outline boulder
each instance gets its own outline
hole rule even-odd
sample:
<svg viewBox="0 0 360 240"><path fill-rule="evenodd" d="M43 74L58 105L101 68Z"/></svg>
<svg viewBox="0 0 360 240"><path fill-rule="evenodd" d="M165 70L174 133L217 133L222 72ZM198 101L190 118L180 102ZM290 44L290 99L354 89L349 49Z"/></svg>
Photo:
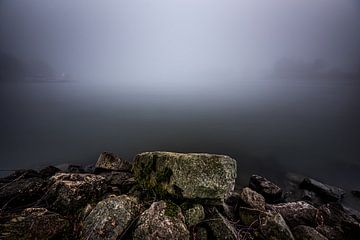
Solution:
<svg viewBox="0 0 360 240"><path fill-rule="evenodd" d="M265 202L265 198L260 194L254 191L247 187L244 187L240 193L240 198L243 204L246 206L257 209L265 211L265 207L266 203Z"/></svg>
<svg viewBox="0 0 360 240"><path fill-rule="evenodd" d="M0 224L0 239L7 240L30 239L46 240L47 239L65 239L65 237L70 235L69 232L69 222L65 218L60 215L56 213L51 212L44 208L27 208L19 214L14 216L7 222L3 224Z"/></svg>
<svg viewBox="0 0 360 240"><path fill-rule="evenodd" d="M343 189L325 184L313 179L309 178L305 178L300 185L301 188L307 189L315 192L319 194L324 198L329 201L337 201L343 198L345 192Z"/></svg>
<svg viewBox="0 0 360 240"><path fill-rule="evenodd" d="M134 230L133 235L133 240L146 240L161 239L166 240L171 239L186 240L190 239L190 234L185 223L185 219L181 211L180 207L175 204L171 202L160 201L158 202L154 202L150 207L150 208L143 212L140 216Z"/></svg>
<svg viewBox="0 0 360 240"><path fill-rule="evenodd" d="M51 184L49 187L45 200L50 206L51 209L65 214L70 214L90 202L95 202L104 192L106 188L105 178L101 176L92 174L68 173L57 173L56 175L50 178Z"/></svg>
<svg viewBox="0 0 360 240"><path fill-rule="evenodd" d="M223 204L223 208L225 216L229 219L234 221L239 218L237 213L239 205L240 198L240 194L237 192L233 191L224 199Z"/></svg>
<svg viewBox="0 0 360 240"><path fill-rule="evenodd" d="M0 205L3 210L9 207L17 207L36 202L36 201L42 197L45 191L46 182L41 178L37 177L27 178L21 178L21 176L10 182L4 184L0 188Z"/></svg>
<svg viewBox="0 0 360 240"><path fill-rule="evenodd" d="M294 227L298 225L304 225L315 226L316 220L316 215L318 211L318 209L311 205L303 201L297 201L299 202L282 203L268 206L270 209L275 211L281 214L287 223L290 227Z"/></svg>
<svg viewBox="0 0 360 240"><path fill-rule="evenodd" d="M85 173L85 168L84 170L83 166L78 165L74 165L70 164L71 165L68 165L66 172L71 173Z"/></svg>
<svg viewBox="0 0 360 240"><path fill-rule="evenodd" d="M203 220L205 219L205 213L204 208L202 205L198 204L194 204L194 205L184 211L185 223L189 226L193 226L199 223Z"/></svg>
<svg viewBox="0 0 360 240"><path fill-rule="evenodd" d="M99 172L103 170L116 171L130 171L132 166L129 162L112 153L106 152L102 152L104 153L101 153L95 165L95 172Z"/></svg>
<svg viewBox="0 0 360 240"><path fill-rule="evenodd" d="M45 178L49 178L57 173L61 171L59 168L53 166L49 166L47 167L46 167L41 170L40 169L39 175L40 173L41 177Z"/></svg>
<svg viewBox="0 0 360 240"><path fill-rule="evenodd" d="M292 232L296 240L328 240L328 239L313 228L308 226L302 225L300 225L292 229Z"/></svg>
<svg viewBox="0 0 360 240"><path fill-rule="evenodd" d="M249 186L250 188L259 193L267 200L265 201L272 203L280 201L282 197L282 189L275 184L263 177L258 175L252 175L250 179Z"/></svg>
<svg viewBox="0 0 360 240"><path fill-rule="evenodd" d="M115 240L119 238L125 231L133 221L137 217L140 212L140 205L136 198L125 195L119 196L112 196L104 200L100 201L85 219L84 223L83 232L83 238L86 239L100 240L104 239Z"/></svg>
<svg viewBox="0 0 360 240"><path fill-rule="evenodd" d="M190 153L186 154L182 153L164 152L146 152L136 156L133 170L135 177L139 184L146 188L154 190L158 196L165 195L170 195L178 198L210 200L220 204L225 197L234 189L236 176L236 161L228 156L199 153Z"/></svg>
<svg viewBox="0 0 360 240"><path fill-rule="evenodd" d="M227 219L223 216L214 208L209 215L208 219L210 219L208 221L204 221L204 226L209 230L208 233L209 239L222 240L234 240L238 239L237 236L237 232L233 224Z"/></svg>

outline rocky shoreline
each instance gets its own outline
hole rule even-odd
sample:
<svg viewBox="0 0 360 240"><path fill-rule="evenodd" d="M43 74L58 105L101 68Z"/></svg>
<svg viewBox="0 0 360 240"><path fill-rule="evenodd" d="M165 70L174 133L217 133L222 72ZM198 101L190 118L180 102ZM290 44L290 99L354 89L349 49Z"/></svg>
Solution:
<svg viewBox="0 0 360 240"><path fill-rule="evenodd" d="M293 175L289 176L289 188L285 191L274 183L262 176L252 175L246 188L235 190L237 162L229 156L208 154L160 152L147 152L137 155L131 163L111 153L103 152L94 166L84 167L70 165L66 170L50 166L39 171L31 170L20 170L0 180L0 239L8 240L17 239L125 239L224 239L234 240L241 239L307 239L311 240L342 239L360 239L360 215L356 210L345 207L340 203L346 191L336 187L330 186L310 178ZM360 192L353 191L354 196Z"/></svg>

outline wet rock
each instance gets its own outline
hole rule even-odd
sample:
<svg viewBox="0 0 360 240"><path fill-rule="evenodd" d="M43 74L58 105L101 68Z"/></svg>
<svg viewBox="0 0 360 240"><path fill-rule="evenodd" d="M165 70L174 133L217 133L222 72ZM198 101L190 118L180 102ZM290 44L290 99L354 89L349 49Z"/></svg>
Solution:
<svg viewBox="0 0 360 240"><path fill-rule="evenodd" d="M265 198L260 194L254 191L247 187L244 187L240 193L240 198L245 206L249 206L249 207L265 211Z"/></svg>
<svg viewBox="0 0 360 240"><path fill-rule="evenodd" d="M302 225L300 225L292 229L292 232L296 240L326 240L328 239L313 228L308 226Z"/></svg>
<svg viewBox="0 0 360 240"><path fill-rule="evenodd" d="M342 199L345 193L343 189L325 184L310 178L305 178L300 185L301 188L307 189L315 192L319 194L324 198L330 201L336 201Z"/></svg>
<svg viewBox="0 0 360 240"><path fill-rule="evenodd" d="M64 214L70 214L74 211L86 205L87 203L96 201L103 193L106 188L105 180L102 176L91 174L69 173L57 173L56 175L50 178L51 184L48 190L48 194L46 196L46 203L50 204L50 208Z"/></svg>
<svg viewBox="0 0 360 240"><path fill-rule="evenodd" d="M238 217L238 213L237 213L239 205L240 198L240 194L236 192L233 191L224 199L223 206L224 213L227 218L232 220L236 220Z"/></svg>
<svg viewBox="0 0 360 240"><path fill-rule="evenodd" d="M46 240L47 239L65 239L65 237L70 235L69 232L69 222L65 218L60 215L56 213L51 212L44 208L27 208L18 215L16 215L7 222L3 224L0 224L0 239L7 240L30 239Z"/></svg>
<svg viewBox="0 0 360 240"><path fill-rule="evenodd" d="M303 201L297 201L299 202L282 203L274 205L269 205L269 208L281 214L286 221L287 223L290 227L294 227L298 225L304 225L315 226L316 220L316 215L318 211L315 207Z"/></svg>
<svg viewBox="0 0 360 240"><path fill-rule="evenodd" d="M0 209L4 210L4 209L13 207L17 207L36 202L36 201L42 197L45 191L46 182L41 178L37 177L29 178L21 178L19 177L11 182L3 184L0 188Z"/></svg>
<svg viewBox="0 0 360 240"><path fill-rule="evenodd" d="M171 239L187 240L190 238L190 234L186 226L184 217L181 211L180 207L171 202L159 201L161 202L155 202L145 211L141 214L136 225L133 235L133 240L145 240L162 239L166 240Z"/></svg>
<svg viewBox="0 0 360 240"><path fill-rule="evenodd" d="M95 171L97 172L101 172L102 170L117 171L130 171L132 166L129 162L112 153L106 152L102 152L104 153L101 153L95 165Z"/></svg>
<svg viewBox="0 0 360 240"><path fill-rule="evenodd" d="M280 201L282 196L282 189L275 184L263 177L258 175L252 175L250 179L249 186L250 188L259 193L267 200L265 201L272 203Z"/></svg>
<svg viewBox="0 0 360 240"><path fill-rule="evenodd" d="M41 170L40 169L39 175L40 173L41 177L45 178L49 178L57 173L61 171L60 169L53 166L49 166L45 168Z"/></svg>
<svg viewBox="0 0 360 240"><path fill-rule="evenodd" d="M127 228L137 216L140 212L140 206L136 198L125 195L119 196L113 196L99 202L86 218L84 222L83 237L85 239L91 239L95 240L110 239L116 240L123 234Z"/></svg>
<svg viewBox="0 0 360 240"><path fill-rule="evenodd" d="M330 203L324 205L319 208L319 211L316 217L317 223L318 225L316 229L325 236L330 239L334 239L334 237L343 236L339 239L360 239L360 223L352 217L348 215L341 204L335 203Z"/></svg>
<svg viewBox="0 0 360 240"><path fill-rule="evenodd" d="M144 187L154 189L158 195L168 194L174 197L192 199L208 199L221 204L222 200L234 189L236 176L236 161L228 156L219 155L191 153L187 154L182 153L162 152L146 152L136 156L134 166L134 174L137 181Z"/></svg>
<svg viewBox="0 0 360 240"><path fill-rule="evenodd" d="M202 205L198 204L194 204L194 205L184 211L185 223L189 226L193 226L199 223L203 220L205 219L205 213L204 208Z"/></svg>

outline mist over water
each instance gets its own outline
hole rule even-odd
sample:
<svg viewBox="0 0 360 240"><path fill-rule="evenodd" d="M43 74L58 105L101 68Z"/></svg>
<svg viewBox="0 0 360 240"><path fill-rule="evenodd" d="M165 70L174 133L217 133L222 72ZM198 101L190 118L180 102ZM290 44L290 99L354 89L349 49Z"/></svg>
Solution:
<svg viewBox="0 0 360 240"><path fill-rule="evenodd" d="M158 150L185 152L206 152L230 155L238 160L239 184L246 184L251 173L258 173L280 182L288 171L302 174L348 189L358 188L360 180L360 77L360 6L354 1L317 0L291 1L286 0L256 1L52 1L38 0L26 1L0 1L0 105L1 109L0 132L0 169L39 168L50 164L75 163L83 164L95 162L101 151L110 151L130 160L139 152Z"/></svg>

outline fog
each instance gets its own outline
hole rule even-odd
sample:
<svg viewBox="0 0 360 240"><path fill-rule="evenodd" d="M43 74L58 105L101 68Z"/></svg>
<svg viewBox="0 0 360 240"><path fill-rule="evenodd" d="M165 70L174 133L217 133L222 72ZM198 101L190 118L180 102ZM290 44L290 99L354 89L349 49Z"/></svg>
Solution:
<svg viewBox="0 0 360 240"><path fill-rule="evenodd" d="M229 154L238 160L239 183L245 185L250 173L260 173L278 180L289 171L303 174L349 189L355 188L360 181L359 143L360 139L360 6L356 0L268 0L218 1L208 0L150 1L28 0L0 0L0 105L1 109L0 132L0 169L37 168L50 164L75 163L83 164L94 162L101 151L113 151L128 159L141 151L159 150Z"/></svg>

